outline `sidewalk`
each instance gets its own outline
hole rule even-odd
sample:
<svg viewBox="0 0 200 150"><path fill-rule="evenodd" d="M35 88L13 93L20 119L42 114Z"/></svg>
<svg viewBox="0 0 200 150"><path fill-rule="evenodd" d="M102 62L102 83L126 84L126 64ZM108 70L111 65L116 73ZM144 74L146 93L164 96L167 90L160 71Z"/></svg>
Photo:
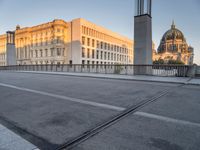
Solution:
<svg viewBox="0 0 200 150"><path fill-rule="evenodd" d="M0 150L39 150L38 148L24 139L17 135L13 132L8 129L2 125L0 123Z"/></svg>
<svg viewBox="0 0 200 150"><path fill-rule="evenodd" d="M34 71L18 71L16 72L27 73L43 74L54 75L72 76L83 77L99 78L108 79L126 80L137 81L141 81L154 82L171 83L185 84L192 85L200 85L200 79L191 78L187 77L167 77L149 76L139 75L133 76L125 75L109 74L105 74L87 73L78 73L60 72L52 72Z"/></svg>

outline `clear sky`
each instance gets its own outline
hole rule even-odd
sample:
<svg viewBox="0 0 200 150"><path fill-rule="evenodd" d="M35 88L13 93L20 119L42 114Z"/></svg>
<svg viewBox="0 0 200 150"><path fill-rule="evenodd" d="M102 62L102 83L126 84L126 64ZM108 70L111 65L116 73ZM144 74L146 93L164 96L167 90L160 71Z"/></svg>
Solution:
<svg viewBox="0 0 200 150"><path fill-rule="evenodd" d="M133 39L133 30L135 6L135 0L0 0L0 34L4 33L8 30L14 30L16 25L18 24L22 27L30 26L51 21L54 19L63 19L67 21L71 20L75 18L84 18L92 22L102 26ZM195 63L198 63L200 66L200 0L153 0L153 11L152 15L153 19L153 41L158 45L163 34L169 29L173 19L175 20L175 24L184 34L188 43L192 45L195 49Z"/></svg>

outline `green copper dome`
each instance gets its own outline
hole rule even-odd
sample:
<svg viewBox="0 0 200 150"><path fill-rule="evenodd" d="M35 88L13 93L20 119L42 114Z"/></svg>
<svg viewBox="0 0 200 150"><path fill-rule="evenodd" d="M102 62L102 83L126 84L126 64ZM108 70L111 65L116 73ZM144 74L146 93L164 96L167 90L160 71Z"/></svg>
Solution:
<svg viewBox="0 0 200 150"><path fill-rule="evenodd" d="M174 23L174 20L171 26L171 29L169 30L163 35L162 40L164 42L168 40L180 40L185 41L184 34L178 29L176 27Z"/></svg>

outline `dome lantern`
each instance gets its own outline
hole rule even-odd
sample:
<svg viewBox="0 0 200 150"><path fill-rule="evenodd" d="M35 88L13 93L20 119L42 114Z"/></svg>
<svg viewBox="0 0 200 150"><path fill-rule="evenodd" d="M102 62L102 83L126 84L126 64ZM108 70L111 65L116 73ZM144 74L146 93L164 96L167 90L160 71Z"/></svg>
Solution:
<svg viewBox="0 0 200 150"><path fill-rule="evenodd" d="M172 22L171 28L174 29L176 28L174 20Z"/></svg>

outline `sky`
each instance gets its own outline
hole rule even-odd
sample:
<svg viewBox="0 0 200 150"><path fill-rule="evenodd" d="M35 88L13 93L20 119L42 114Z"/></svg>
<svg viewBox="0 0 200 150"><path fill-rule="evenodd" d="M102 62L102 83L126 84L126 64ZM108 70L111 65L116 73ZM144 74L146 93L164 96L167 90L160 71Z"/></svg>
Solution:
<svg viewBox="0 0 200 150"><path fill-rule="evenodd" d="M135 0L0 0L0 34L4 34L7 30L14 30L17 24L18 24L22 27L32 26L51 21L55 19L64 19L65 21L69 21L76 18L83 18L96 24L133 39L134 35L133 31L134 27L135 4ZM153 40L156 45L156 49L158 47L160 40L165 32L170 28L173 20L174 20L177 28L181 30L184 34L188 43L195 48L195 63L200 64L200 0L152 0L153 2L152 14L153 28Z"/></svg>

